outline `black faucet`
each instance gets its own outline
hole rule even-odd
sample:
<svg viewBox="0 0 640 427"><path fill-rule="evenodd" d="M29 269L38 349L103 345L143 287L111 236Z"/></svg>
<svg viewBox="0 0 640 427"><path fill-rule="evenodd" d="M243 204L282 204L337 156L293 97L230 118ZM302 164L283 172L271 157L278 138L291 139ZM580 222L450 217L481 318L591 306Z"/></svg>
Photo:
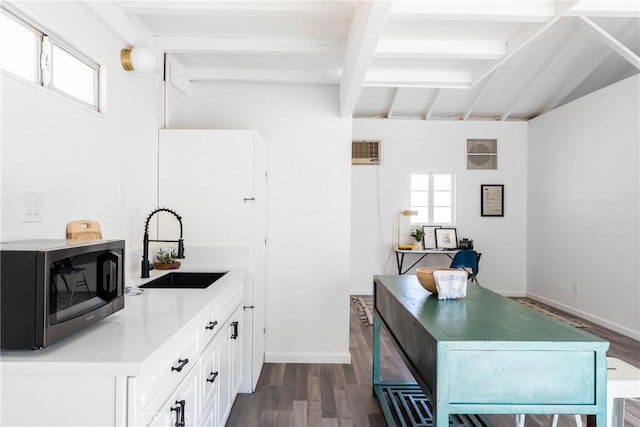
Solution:
<svg viewBox="0 0 640 427"><path fill-rule="evenodd" d="M141 274L141 278L149 278L150 265L149 264L149 256L148 252L149 248L149 242L178 242L178 250L177 259L185 259L184 253L183 232L182 217L172 210L167 208L157 208L146 217L143 241L143 252ZM148 231L150 219L159 212L167 212L173 214L177 219L180 225L180 238L177 240L150 240L149 237Z"/></svg>

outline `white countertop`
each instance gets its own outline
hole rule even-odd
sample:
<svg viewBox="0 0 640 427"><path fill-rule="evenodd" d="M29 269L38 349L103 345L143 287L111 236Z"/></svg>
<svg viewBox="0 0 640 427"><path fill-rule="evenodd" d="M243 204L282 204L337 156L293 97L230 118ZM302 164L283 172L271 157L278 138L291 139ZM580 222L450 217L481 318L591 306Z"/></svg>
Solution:
<svg viewBox="0 0 640 427"><path fill-rule="evenodd" d="M206 307L213 298L229 286L242 286L247 269L243 268L221 269L212 269L190 268L179 271L230 271L207 289L147 289L139 296L125 296L125 308L100 321L86 329L41 350L3 351L0 356L0 374L37 374L45 372L51 373L54 364L56 374L69 375L79 375L108 373L115 375L139 375L141 368L141 364ZM143 284L168 272L152 271L150 279L140 280L138 284Z"/></svg>

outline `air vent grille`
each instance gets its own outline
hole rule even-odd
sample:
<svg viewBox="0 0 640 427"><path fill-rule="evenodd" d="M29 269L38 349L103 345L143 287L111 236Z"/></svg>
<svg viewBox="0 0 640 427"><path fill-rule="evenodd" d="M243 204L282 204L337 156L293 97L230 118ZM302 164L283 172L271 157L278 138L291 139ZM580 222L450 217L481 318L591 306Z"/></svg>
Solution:
<svg viewBox="0 0 640 427"><path fill-rule="evenodd" d="M352 141L352 165L380 165L380 140L369 140L367 141Z"/></svg>
<svg viewBox="0 0 640 427"><path fill-rule="evenodd" d="M467 170L497 170L497 139L467 139Z"/></svg>

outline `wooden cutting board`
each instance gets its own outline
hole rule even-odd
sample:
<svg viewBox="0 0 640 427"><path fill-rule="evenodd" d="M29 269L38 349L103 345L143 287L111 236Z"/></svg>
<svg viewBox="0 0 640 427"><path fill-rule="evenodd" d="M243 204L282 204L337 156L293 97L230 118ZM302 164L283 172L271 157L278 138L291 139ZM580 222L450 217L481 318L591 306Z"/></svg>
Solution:
<svg viewBox="0 0 640 427"><path fill-rule="evenodd" d="M90 220L77 220L68 223L66 229L67 239L94 240L97 239L102 239L102 234L100 225L98 222Z"/></svg>

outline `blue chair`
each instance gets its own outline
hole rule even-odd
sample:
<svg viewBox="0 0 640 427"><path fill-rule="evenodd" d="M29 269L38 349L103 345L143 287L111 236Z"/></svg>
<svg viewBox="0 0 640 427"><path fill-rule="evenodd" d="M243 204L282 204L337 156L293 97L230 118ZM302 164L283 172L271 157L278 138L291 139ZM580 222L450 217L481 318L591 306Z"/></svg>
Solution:
<svg viewBox="0 0 640 427"><path fill-rule="evenodd" d="M479 269L479 262L481 254L473 250L461 250L455 254L450 265L450 268L462 268L466 269L469 273L468 278L473 283L479 285L477 278L477 276Z"/></svg>

